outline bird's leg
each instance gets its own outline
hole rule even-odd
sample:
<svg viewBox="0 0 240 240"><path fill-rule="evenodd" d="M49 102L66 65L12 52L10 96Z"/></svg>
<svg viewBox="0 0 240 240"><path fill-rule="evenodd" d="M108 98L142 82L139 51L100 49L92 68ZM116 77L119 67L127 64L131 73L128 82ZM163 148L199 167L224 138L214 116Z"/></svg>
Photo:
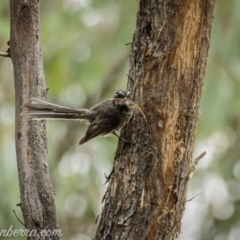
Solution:
<svg viewBox="0 0 240 240"><path fill-rule="evenodd" d="M112 134L113 134L119 138L120 139L127 143L131 142L130 141L123 138L117 135L116 132L112 132Z"/></svg>

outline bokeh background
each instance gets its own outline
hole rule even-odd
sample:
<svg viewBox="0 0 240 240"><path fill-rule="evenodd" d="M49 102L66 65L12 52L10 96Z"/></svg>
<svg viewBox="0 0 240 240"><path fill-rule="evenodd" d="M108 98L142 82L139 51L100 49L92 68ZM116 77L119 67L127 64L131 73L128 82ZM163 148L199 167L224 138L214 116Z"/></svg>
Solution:
<svg viewBox="0 0 240 240"><path fill-rule="evenodd" d="M182 222L182 229L179 240L236 240L240 239L240 43L240 0L217 0L215 11L215 18L212 32L208 63L200 109L201 113L196 132L196 140L194 158L207 150L207 154L199 163L189 185L188 200ZM126 89L130 46L134 32L138 5L138 1L122 1L104 0L100 1L86 0L52 0L50 1L41 1L41 34L45 73L48 90L48 99L59 103L76 107L92 106L97 102L112 96L115 91L114 87ZM63 239L76 240L89 240L93 238L96 228L95 219L101 212L101 199L106 189L104 174L110 173L117 143L116 137L102 138L97 138L81 146L77 145L87 126L78 122L60 121L48 121L48 142L50 171L55 193L58 220L64 234ZM23 228L13 213L13 208L22 220L21 210L15 205L20 202L14 138L14 94L13 71L10 59L0 58L0 216L0 229L8 229L12 225L13 229ZM9 1L0 1L0 51L5 51L7 47L6 43L9 39L10 24L9 19ZM23 239L11 237L7 239Z"/></svg>

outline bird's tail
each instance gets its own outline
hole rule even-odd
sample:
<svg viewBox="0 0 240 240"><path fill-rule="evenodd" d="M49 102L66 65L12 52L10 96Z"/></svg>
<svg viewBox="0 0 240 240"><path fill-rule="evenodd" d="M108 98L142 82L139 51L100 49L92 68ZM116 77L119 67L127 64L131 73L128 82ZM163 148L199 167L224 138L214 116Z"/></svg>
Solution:
<svg viewBox="0 0 240 240"><path fill-rule="evenodd" d="M86 120L90 120L91 112L91 110L85 109L77 109L52 103L48 101L40 99L35 98L31 98L29 103L23 106L27 108L27 110L21 113L22 116L28 116L32 118L33 119L74 119L79 120L81 119Z"/></svg>

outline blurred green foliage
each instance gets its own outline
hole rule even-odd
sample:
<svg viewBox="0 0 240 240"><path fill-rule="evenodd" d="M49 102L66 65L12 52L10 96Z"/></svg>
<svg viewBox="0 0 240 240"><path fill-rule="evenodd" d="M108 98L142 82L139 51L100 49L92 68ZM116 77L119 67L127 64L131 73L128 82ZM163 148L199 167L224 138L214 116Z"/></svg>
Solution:
<svg viewBox="0 0 240 240"><path fill-rule="evenodd" d="M195 158L203 151L207 151L207 156L201 160L190 183L188 198L197 197L187 202L183 222L181 240L200 240L204 239L225 240L238 240L240 235L240 135L240 44L240 16L239 12L240 4L238 0L225 1L219 0L216 4L214 25L212 30L211 43L200 111L200 118L196 134ZM127 81L129 45L125 45L132 41L135 25L138 6L138 1L120 1L104 0L100 1L82 0L53 0L49 1L41 1L41 38L46 79L48 89L48 98L56 102L76 107L89 106L112 95L115 91L114 86L125 89ZM101 199L106 189L104 173L109 174L111 170L114 153L117 142L116 137L102 138L97 138L82 146L77 145L87 127L79 122L57 121L48 122L48 133L49 165L55 193L58 219L64 234L63 239L78 240L91 240L96 229L95 219L101 212ZM0 199L0 229L7 229L12 225L15 230L23 227L12 213L13 208L22 220L21 210L15 205L20 202L14 140L14 96L13 73L10 59L0 58L0 188L2 195ZM9 19L9 1L0 1L0 52L7 49L6 43L9 39L10 26Z"/></svg>

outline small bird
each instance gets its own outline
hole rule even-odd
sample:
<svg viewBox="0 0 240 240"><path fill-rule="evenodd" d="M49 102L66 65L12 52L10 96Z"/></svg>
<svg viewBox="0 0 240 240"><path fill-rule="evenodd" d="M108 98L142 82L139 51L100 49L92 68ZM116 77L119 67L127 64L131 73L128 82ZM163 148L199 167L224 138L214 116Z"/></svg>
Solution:
<svg viewBox="0 0 240 240"><path fill-rule="evenodd" d="M97 104L89 109L83 109L81 108L77 109L73 108L52 103L48 101L40 99L35 98L31 98L29 103L24 106L28 109L21 114L23 116L28 116L34 119L58 119L81 120L87 120L90 124L86 132L84 137L79 142L80 145L100 135L106 135L112 133L117 136L118 136L114 131L120 130L128 123L131 118L133 114L135 104L130 100L130 91L124 90L118 90L114 95L114 97ZM121 139L125 141L127 140Z"/></svg>

